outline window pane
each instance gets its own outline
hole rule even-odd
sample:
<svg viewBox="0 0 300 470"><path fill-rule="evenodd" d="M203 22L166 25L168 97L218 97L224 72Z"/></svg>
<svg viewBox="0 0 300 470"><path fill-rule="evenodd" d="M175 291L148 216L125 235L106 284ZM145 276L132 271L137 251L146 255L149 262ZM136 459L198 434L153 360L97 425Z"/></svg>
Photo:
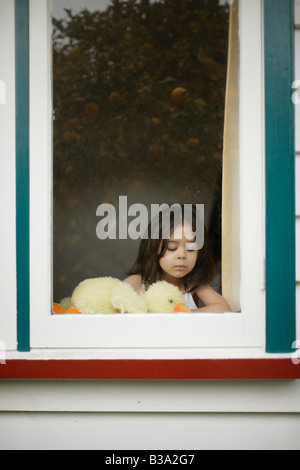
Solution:
<svg viewBox="0 0 300 470"><path fill-rule="evenodd" d="M225 96L228 50L229 6L225 0L127 0L53 0L53 179L53 285L55 302L70 295L77 284L87 278L111 276L123 279L134 263L139 246L139 240L99 240L95 231L100 218L95 215L99 204L108 203L119 209L119 196L127 196L128 206L138 203L144 204L150 210L151 204L205 204L205 219L207 232L214 252L216 266L220 266L221 252L222 162Z"/></svg>

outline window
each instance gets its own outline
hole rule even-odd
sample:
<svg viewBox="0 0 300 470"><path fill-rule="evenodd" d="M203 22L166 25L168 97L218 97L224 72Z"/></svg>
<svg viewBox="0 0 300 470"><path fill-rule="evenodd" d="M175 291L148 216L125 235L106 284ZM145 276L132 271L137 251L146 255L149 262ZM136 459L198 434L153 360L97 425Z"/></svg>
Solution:
<svg viewBox="0 0 300 470"><path fill-rule="evenodd" d="M215 278L216 289L221 291L220 272L221 255L222 163L224 115L228 49L229 3L183 0L171 2L163 0L153 2L145 1L96 2L92 0L78 2L53 0L53 101L54 115L53 132L54 194L53 215L54 219L53 236L53 295L56 302L70 295L77 284L87 278L111 276L124 280L135 261L139 244L126 230L131 220L127 213L131 205L139 203L147 209L149 215L154 204L204 204L207 233L218 269ZM96 214L97 207L105 203L112 205L116 211L116 233L104 240L96 237L96 226L101 220ZM118 229L123 219L126 231Z"/></svg>
<svg viewBox="0 0 300 470"><path fill-rule="evenodd" d="M264 209L261 203L264 199L263 163L264 147L262 103L263 92L262 67L262 12L260 2L253 2L252 6L241 3L240 20L241 62L240 71L241 115L240 148L241 170L241 267L242 273L241 298L242 314L169 316L161 315L104 316L72 318L51 316L51 183L50 179L52 162L51 135L51 76L50 72L51 54L50 40L52 27L50 4L45 1L32 1L30 13L31 81L31 127L30 131L31 157L31 298L31 347L82 348L136 348L156 350L163 348L191 348L196 355L205 354L206 348L239 348L250 347L260 349L264 347L264 308L265 298L263 273L264 257ZM261 182L254 191L253 181ZM259 26L254 35L253 22ZM251 96L247 93L249 89L254 90ZM39 292L34 287L38 280ZM252 21L248 23L248 15L251 15ZM252 58L245 62L244 57Z"/></svg>

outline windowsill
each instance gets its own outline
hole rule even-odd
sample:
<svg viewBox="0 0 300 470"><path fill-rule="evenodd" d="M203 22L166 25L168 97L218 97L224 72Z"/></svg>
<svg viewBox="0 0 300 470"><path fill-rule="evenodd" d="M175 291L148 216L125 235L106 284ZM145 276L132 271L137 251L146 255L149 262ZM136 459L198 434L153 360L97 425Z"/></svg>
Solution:
<svg viewBox="0 0 300 470"><path fill-rule="evenodd" d="M263 341L259 336L245 344L244 337L244 325L245 315L240 313L186 313L182 314L130 314L122 315L118 314L102 315L47 315L45 318L48 334L42 337L39 329L31 333L31 349L64 349L120 350L127 351L132 349L138 352L137 360L145 357L141 355L145 349L165 351L172 350L172 360L177 350L189 350L213 348L236 348L250 346L263 347ZM151 358L165 359L160 355ZM39 318L41 318L41 312L39 308ZM198 354L196 358L203 356Z"/></svg>

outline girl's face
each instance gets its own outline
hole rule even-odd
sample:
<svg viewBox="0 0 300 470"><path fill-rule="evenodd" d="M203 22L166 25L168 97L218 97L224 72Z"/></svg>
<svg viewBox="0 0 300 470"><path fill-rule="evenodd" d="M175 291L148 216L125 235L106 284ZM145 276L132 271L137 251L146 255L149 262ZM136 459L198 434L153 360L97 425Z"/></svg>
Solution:
<svg viewBox="0 0 300 470"><path fill-rule="evenodd" d="M195 238L191 227L187 224L184 225L184 231L182 226L176 227L168 243L167 250L164 256L160 260L160 266L163 271L168 277L176 279L181 279L188 275L195 267L198 256L198 250Z"/></svg>

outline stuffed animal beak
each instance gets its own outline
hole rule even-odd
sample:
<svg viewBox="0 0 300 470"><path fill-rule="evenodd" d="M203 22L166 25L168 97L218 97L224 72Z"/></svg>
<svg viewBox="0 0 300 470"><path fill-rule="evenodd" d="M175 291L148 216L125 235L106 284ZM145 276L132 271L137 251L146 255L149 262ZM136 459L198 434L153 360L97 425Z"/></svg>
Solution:
<svg viewBox="0 0 300 470"><path fill-rule="evenodd" d="M191 311L183 304L179 304L174 308L173 313L191 313Z"/></svg>

